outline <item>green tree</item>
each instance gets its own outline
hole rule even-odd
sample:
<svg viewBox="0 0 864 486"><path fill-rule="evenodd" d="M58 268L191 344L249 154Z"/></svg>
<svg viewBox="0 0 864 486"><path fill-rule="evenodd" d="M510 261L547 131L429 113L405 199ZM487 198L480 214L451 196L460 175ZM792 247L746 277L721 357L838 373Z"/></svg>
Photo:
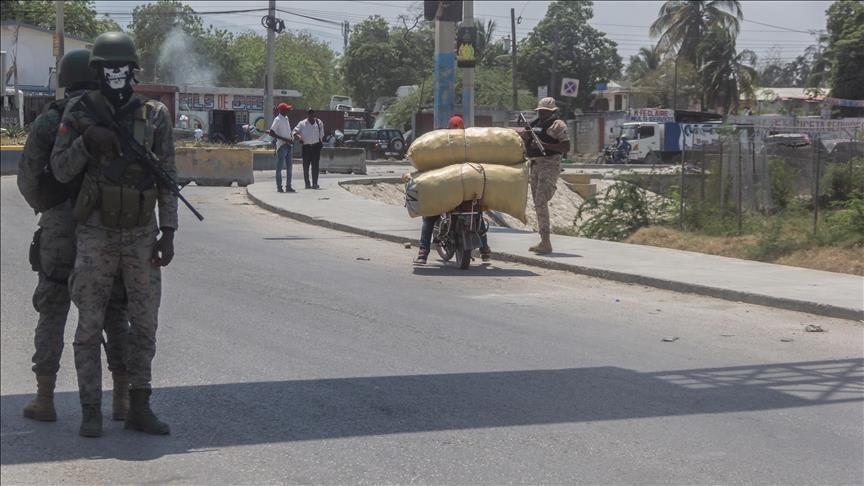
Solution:
<svg viewBox="0 0 864 486"><path fill-rule="evenodd" d="M477 36L476 55L479 65L485 67L490 67L501 66L509 63L509 59L505 57L507 53L503 45L495 42L493 38L495 30L497 26L494 20L489 20L484 24L483 20L479 19L474 19L474 23L477 30Z"/></svg>
<svg viewBox="0 0 864 486"><path fill-rule="evenodd" d="M158 0L157 2L136 6L132 13L132 20L128 27L132 36L136 43L142 71L139 75L142 81L156 82L161 79L160 74L157 69L157 61L164 42L172 30L179 27L184 33L193 38L198 38L205 33L201 19L192 8L176 0Z"/></svg>
<svg viewBox="0 0 864 486"><path fill-rule="evenodd" d="M756 62L756 55L753 51L747 50L737 52L734 39L729 37L729 32L725 29L715 28L707 33L704 41L700 46L699 56L703 61L702 72L702 86L709 105L722 107L724 113L737 112L740 95L752 100L755 96L755 90L758 79L757 71L753 66Z"/></svg>
<svg viewBox="0 0 864 486"><path fill-rule="evenodd" d="M580 87L577 98L561 99L566 110L587 104L591 89L597 82L617 77L622 67L622 61L617 52L617 44L606 38L605 34L593 28L588 22L593 16L592 1L579 2L558 0L551 2L545 16L521 43L517 50L517 62L518 72L523 84L533 92L537 86L549 85L554 76L554 86L549 86L549 93L559 93L562 76L580 79Z"/></svg>
<svg viewBox="0 0 864 486"><path fill-rule="evenodd" d="M864 2L858 1L837 1L830 6L827 11L828 47L832 63L831 86L832 84L832 97L859 100L864 98Z"/></svg>
<svg viewBox="0 0 864 486"><path fill-rule="evenodd" d="M739 32L740 26L739 21L744 19L739 0L671 0L665 2L661 7L657 18L650 27L649 32L652 37L659 37L658 48L662 51L673 51L697 67L702 67L699 58L699 48L704 36L708 31L716 29L725 29L731 38L736 38Z"/></svg>
<svg viewBox="0 0 864 486"><path fill-rule="evenodd" d="M673 52L676 58L683 58L701 71L704 62L702 56L705 51L702 45L707 33L725 31L727 37L734 40L738 34L743 16L739 0L669 0L662 5L657 18L650 27L649 34L653 37L659 37L657 46L662 52ZM700 105L705 110L705 96L702 95ZM707 74L703 78L714 76Z"/></svg>
<svg viewBox="0 0 864 486"><path fill-rule="evenodd" d="M354 102L368 108L372 107L379 97L393 97L398 86L417 84L432 72L432 62L434 51L433 33L428 24L422 21L422 17L416 17L412 20L403 17L403 25L391 28L383 18L376 15L361 22L355 26L349 40L349 44L341 61L340 72Z"/></svg>
<svg viewBox="0 0 864 486"><path fill-rule="evenodd" d="M630 56L629 64L626 69L626 76L629 81L636 82L645 77L648 73L657 69L662 61L662 53L655 47L641 47L637 55Z"/></svg>
<svg viewBox="0 0 864 486"><path fill-rule="evenodd" d="M70 0L64 2L64 31L69 34L89 39L93 39L101 33L119 27L112 19L97 19L93 0ZM19 21L54 31L56 25L55 6L53 1L47 0L0 0L0 18L4 21Z"/></svg>
<svg viewBox="0 0 864 486"><path fill-rule="evenodd" d="M298 89L303 95L295 104L299 106L321 108L328 106L330 97L335 92L338 82L338 76L336 71L335 54L326 42L320 41L311 36L308 32L293 32L287 31L277 36L275 44L276 49L274 59L274 88ZM261 78L263 86L263 70Z"/></svg>

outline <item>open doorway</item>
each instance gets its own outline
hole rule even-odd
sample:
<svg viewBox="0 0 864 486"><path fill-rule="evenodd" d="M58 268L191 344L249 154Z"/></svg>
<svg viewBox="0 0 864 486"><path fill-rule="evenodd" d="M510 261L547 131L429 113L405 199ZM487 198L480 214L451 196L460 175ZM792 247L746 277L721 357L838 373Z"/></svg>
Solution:
<svg viewBox="0 0 864 486"><path fill-rule="evenodd" d="M235 124L236 112L229 110L213 110L211 113L212 119L210 123L210 140L214 142L225 143L233 143L236 141Z"/></svg>

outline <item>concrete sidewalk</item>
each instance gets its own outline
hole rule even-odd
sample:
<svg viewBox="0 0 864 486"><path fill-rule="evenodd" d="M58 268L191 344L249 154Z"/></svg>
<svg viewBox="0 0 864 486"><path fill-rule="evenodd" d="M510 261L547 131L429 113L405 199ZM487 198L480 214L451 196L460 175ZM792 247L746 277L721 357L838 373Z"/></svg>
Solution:
<svg viewBox="0 0 864 486"><path fill-rule="evenodd" d="M536 233L493 227L490 231L490 242L494 258L675 291L686 292L832 317L854 320L864 320L864 277L714 256L699 253L565 236L553 236L554 254L540 256L527 251L528 247L540 240ZM352 176L322 175L319 180L320 190L298 189L296 193L276 193L273 171L255 172L255 183L246 188L251 199L261 207L304 222L391 241L418 244L421 222L409 217L406 209L357 196L339 186L341 181L367 179L375 176ZM294 188L302 187L302 175L294 171Z"/></svg>

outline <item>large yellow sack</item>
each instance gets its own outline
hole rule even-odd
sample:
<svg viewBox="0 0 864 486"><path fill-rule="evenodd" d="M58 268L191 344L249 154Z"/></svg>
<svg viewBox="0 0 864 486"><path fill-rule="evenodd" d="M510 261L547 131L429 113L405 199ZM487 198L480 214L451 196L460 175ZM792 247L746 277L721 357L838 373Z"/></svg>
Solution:
<svg viewBox="0 0 864 486"><path fill-rule="evenodd" d="M486 164L515 165L524 162L523 145L522 139L513 129L497 127L474 127L465 129L442 129L426 133L416 139L408 149L407 157L418 171L435 170L452 164L465 163L471 161L482 161Z"/></svg>
<svg viewBox="0 0 864 486"><path fill-rule="evenodd" d="M453 165L420 173L414 173L406 176L406 207L411 217L437 215L450 211L466 200L479 199L482 210L494 210L504 212L524 222L528 187L528 172L527 165L509 166L490 164L466 163Z"/></svg>

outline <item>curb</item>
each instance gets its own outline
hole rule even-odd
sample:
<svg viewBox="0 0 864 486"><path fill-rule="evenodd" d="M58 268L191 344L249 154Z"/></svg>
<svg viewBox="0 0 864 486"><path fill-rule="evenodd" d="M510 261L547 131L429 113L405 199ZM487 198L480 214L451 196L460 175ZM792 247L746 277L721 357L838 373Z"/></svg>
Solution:
<svg viewBox="0 0 864 486"><path fill-rule="evenodd" d="M727 301L740 302L829 317L855 321L864 321L864 310L842 307L726 289L657 278L623 272L606 270L563 263L502 252L493 252L492 256L499 259L547 269L565 271L572 273L619 282L640 285L682 293L688 293L722 299ZM419 245L419 239L396 236L320 219L271 205L257 198L246 189L246 194L257 206L272 212L309 224L368 237L404 244Z"/></svg>

